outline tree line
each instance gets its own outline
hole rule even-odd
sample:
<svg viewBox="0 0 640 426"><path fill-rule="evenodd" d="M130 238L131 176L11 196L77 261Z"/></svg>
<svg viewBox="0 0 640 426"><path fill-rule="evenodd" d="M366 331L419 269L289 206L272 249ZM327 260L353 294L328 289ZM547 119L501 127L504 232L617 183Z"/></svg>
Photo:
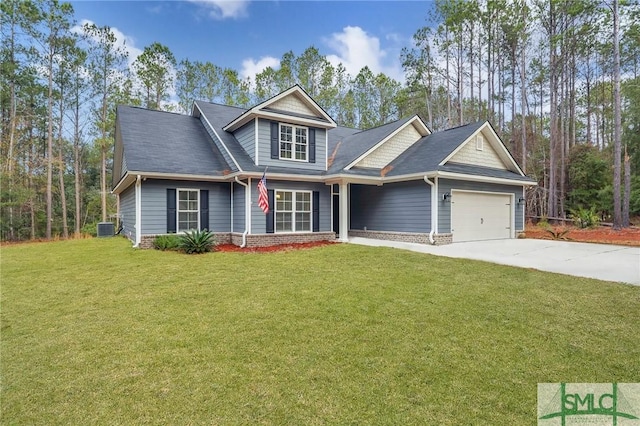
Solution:
<svg viewBox="0 0 640 426"><path fill-rule="evenodd" d="M526 173L540 183L527 194L527 213L532 216L565 217L573 210L591 207L617 227L628 226L632 216L640 214L640 75L640 12L637 5L589 0L437 0L422 27L415 30L413 47L404 49L400 57L405 75L404 83L365 67L352 76L342 64L333 64L313 45L301 53L284 52L277 68L268 67L251 79L242 77L237 70L187 58L177 60L169 48L158 41L151 44L133 61L109 26L76 25L71 5L54 0L5 0L0 5L2 19L1 140L0 237L4 240L64 237L95 231L95 223L112 219L116 208L109 186L113 152L115 108L119 103L189 114L195 99L248 108L298 83L342 126L365 129L418 113L434 132L479 120L489 120Z"/></svg>

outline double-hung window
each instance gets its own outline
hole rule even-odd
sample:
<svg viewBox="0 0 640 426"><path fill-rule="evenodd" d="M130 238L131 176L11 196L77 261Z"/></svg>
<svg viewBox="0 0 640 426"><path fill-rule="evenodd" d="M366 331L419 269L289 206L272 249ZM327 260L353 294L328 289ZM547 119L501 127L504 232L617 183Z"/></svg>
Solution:
<svg viewBox="0 0 640 426"><path fill-rule="evenodd" d="M200 229L199 224L199 190L181 189L177 190L178 197L177 216L178 232L183 232L191 230L196 230Z"/></svg>
<svg viewBox="0 0 640 426"><path fill-rule="evenodd" d="M290 159L302 161L308 161L308 128L285 124L280 124L279 129L280 155L280 159Z"/></svg>
<svg viewBox="0 0 640 426"><path fill-rule="evenodd" d="M307 232L311 231L311 191L275 191L276 204L275 217L275 232Z"/></svg>

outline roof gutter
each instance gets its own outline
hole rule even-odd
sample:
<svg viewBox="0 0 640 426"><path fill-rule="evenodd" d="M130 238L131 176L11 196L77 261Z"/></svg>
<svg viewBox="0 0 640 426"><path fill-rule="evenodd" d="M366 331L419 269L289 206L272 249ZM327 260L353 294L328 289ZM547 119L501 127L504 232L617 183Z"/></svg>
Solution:
<svg viewBox="0 0 640 426"><path fill-rule="evenodd" d="M431 245L435 245L435 241L433 237L435 230L435 224L437 220L437 196L436 191L435 184L429 180L426 174L423 178L425 182L430 186L431 204L431 229L429 235L429 241Z"/></svg>
<svg viewBox="0 0 640 426"><path fill-rule="evenodd" d="M242 248L246 247L246 237L248 233L248 225L250 218L250 202L245 202L245 229L242 235L242 242L240 247ZM249 189L248 186L250 185L244 183L239 180L238 176L235 176L235 182L245 187L245 201L249 197L248 193Z"/></svg>

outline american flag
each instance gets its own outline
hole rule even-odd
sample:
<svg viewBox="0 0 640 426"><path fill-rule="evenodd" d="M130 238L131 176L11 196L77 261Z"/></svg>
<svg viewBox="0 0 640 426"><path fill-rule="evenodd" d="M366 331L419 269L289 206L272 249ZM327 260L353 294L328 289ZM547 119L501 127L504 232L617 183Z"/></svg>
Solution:
<svg viewBox="0 0 640 426"><path fill-rule="evenodd" d="M257 185L258 191L258 204L265 214L269 214L269 208L268 193L266 183L266 176L265 178L266 170Z"/></svg>

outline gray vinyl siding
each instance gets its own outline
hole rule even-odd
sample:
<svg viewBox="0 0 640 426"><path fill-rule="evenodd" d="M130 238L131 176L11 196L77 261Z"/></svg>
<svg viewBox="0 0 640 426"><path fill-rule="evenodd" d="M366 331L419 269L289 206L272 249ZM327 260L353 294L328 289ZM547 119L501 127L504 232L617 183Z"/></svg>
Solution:
<svg viewBox="0 0 640 426"><path fill-rule="evenodd" d="M311 163L299 161L274 159L271 158L271 139L270 120L259 119L258 129L259 145L258 147L259 151L258 161L260 166L289 167L298 169L313 170L320 170L324 171L326 167L326 159L327 155L326 148L326 130L316 128L316 132L315 136L316 142L316 163Z"/></svg>
<svg viewBox="0 0 640 426"><path fill-rule="evenodd" d="M234 131L234 135L240 144L252 159L255 164L255 121L251 121L251 122L242 127L235 132Z"/></svg>
<svg viewBox="0 0 640 426"><path fill-rule="evenodd" d="M211 128L207 123L203 115L201 115L200 120L203 126L207 132L210 136L213 142L217 147L222 154L223 157L227 164L235 170L237 169L233 160L225 148L222 143L216 136L214 132Z"/></svg>
<svg viewBox="0 0 640 426"><path fill-rule="evenodd" d="M135 184L132 185L120 194L120 220L123 227L122 233L127 237L133 240L135 239Z"/></svg>
<svg viewBox="0 0 640 426"><path fill-rule="evenodd" d="M523 214L524 204L517 204L518 198L523 197L523 187L497 184L468 181L463 181L444 179L438 179L438 233L451 233L451 202L447 201L443 201L443 195L448 192L451 193L452 190L461 190L480 191L515 194L515 205L512 211L515 215L515 230L520 231L524 229L523 224Z"/></svg>
<svg viewBox="0 0 640 426"><path fill-rule="evenodd" d="M153 180L149 179L142 182L142 235L157 234L163 234L167 232L167 192L167 188L209 190L209 224L202 227L214 232L230 232L230 183L217 183L190 181Z"/></svg>
<svg viewBox="0 0 640 426"><path fill-rule="evenodd" d="M423 181L411 181L388 184L381 186L374 186L351 184L350 189L350 228L356 230L365 230L399 232L426 233L431 231L431 187Z"/></svg>
<svg viewBox="0 0 640 426"><path fill-rule="evenodd" d="M233 187L233 232L244 232L245 228L245 189L243 186L236 183L232 183Z"/></svg>
<svg viewBox="0 0 640 426"><path fill-rule="evenodd" d="M331 206L331 187L321 183L299 182L267 180L267 186L269 190L315 191L319 191L320 195L319 217L320 221L319 228L319 232L327 232L331 231L331 217L332 213ZM252 205L251 209L252 219L252 225L251 234L262 234L266 232L266 215L258 205L258 192L256 187L259 179L251 179L251 195Z"/></svg>

